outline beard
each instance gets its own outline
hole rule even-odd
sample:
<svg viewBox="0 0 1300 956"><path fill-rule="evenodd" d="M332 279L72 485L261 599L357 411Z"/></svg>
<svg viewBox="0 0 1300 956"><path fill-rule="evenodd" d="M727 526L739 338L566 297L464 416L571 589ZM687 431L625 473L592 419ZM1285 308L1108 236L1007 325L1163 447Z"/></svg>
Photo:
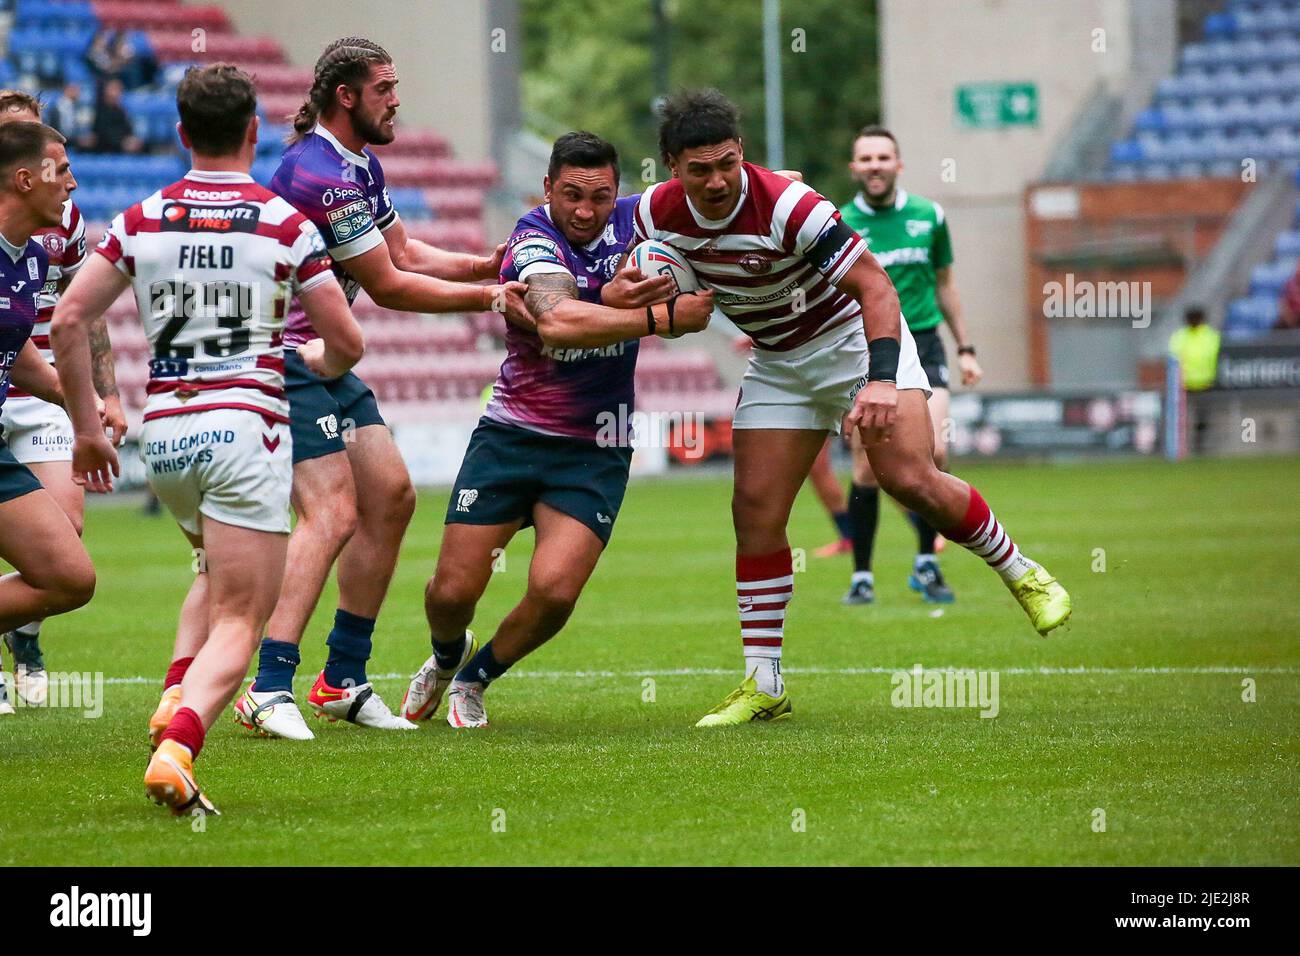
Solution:
<svg viewBox="0 0 1300 956"><path fill-rule="evenodd" d="M878 180L873 181L869 177L863 176L858 180L863 192L869 199L882 199L890 195L895 189L896 176L892 177L882 177Z"/></svg>
<svg viewBox="0 0 1300 956"><path fill-rule="evenodd" d="M373 120L355 110L349 114L354 130L365 143L373 145L386 145L392 142L395 137L395 133L386 129L383 124L383 119Z"/></svg>

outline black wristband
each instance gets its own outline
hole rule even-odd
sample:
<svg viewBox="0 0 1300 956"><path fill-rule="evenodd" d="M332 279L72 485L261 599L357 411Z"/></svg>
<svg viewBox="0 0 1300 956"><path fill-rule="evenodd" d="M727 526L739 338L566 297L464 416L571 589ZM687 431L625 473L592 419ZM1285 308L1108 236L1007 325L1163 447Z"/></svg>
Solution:
<svg viewBox="0 0 1300 956"><path fill-rule="evenodd" d="M869 360L868 381L879 381L896 382L900 353L900 340L893 338L883 337L868 342Z"/></svg>
<svg viewBox="0 0 1300 956"><path fill-rule="evenodd" d="M648 335L652 336L656 334L656 324L653 311L653 306L647 306L646 311L648 326L647 336Z"/></svg>
<svg viewBox="0 0 1300 956"><path fill-rule="evenodd" d="M976 356L976 349L974 345L964 345L958 347L957 351L959 355L965 355Z"/></svg>
<svg viewBox="0 0 1300 956"><path fill-rule="evenodd" d="M667 308L669 325L669 338L676 338L674 319L676 295L668 300L666 304Z"/></svg>

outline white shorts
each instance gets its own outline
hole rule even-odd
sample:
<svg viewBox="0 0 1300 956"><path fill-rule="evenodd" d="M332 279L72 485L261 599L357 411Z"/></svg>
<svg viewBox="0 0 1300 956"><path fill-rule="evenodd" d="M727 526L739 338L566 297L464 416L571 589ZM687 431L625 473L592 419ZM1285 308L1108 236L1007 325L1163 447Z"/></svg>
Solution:
<svg viewBox="0 0 1300 956"><path fill-rule="evenodd" d="M754 348L742 382L733 422L734 429L795 429L840 432L842 418L852 406L855 395L867 382L868 347L861 322L856 320L842 329L836 329L785 353ZM919 362L915 341L905 324L901 325L897 389L922 389L929 398L931 385Z"/></svg>
<svg viewBox="0 0 1300 956"><path fill-rule="evenodd" d="M266 532L286 533L290 531L290 495L292 479L292 440L289 426L269 420L257 412L239 409L217 409L208 411L162 417L143 423L140 444L148 481L157 496L184 529L192 534L202 534L200 514L228 524Z"/></svg>
<svg viewBox="0 0 1300 956"><path fill-rule="evenodd" d="M8 398L0 412L0 424L4 430L4 439L15 459L24 464L54 461L72 461L73 429L67 414L61 407L32 396Z"/></svg>

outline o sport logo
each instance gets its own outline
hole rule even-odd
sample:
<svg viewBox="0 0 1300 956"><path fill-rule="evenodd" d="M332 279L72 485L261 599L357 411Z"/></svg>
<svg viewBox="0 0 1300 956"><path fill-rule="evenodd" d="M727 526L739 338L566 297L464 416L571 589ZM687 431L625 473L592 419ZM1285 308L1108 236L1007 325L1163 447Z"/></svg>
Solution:
<svg viewBox="0 0 1300 956"><path fill-rule="evenodd" d="M465 489L457 492L457 512L468 512L471 505L478 499L479 493L477 489Z"/></svg>

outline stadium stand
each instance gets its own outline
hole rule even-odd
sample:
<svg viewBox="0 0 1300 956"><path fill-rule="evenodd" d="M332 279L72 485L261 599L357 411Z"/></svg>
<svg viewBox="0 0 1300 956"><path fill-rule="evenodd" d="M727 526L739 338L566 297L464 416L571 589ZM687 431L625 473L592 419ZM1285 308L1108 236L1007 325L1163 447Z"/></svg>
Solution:
<svg viewBox="0 0 1300 956"><path fill-rule="evenodd" d="M1233 0L1225 12L1212 14L1205 20L1203 41L1183 46L1178 72L1159 83L1153 104L1137 116L1130 138L1112 144L1108 175L1114 179L1160 179L1181 176L1239 175L1243 158L1254 158L1260 165L1259 172L1300 163L1300 0Z"/></svg>
<svg viewBox="0 0 1300 956"><path fill-rule="evenodd" d="M251 73L258 84L262 130L253 178L267 184L278 163L288 116L297 110L312 80L311 68L288 63L281 45L271 37L240 35L221 6L181 4L173 0L19 0L12 5L14 16L7 49L0 61L0 85L39 91L48 102L67 81L80 84L84 100L95 102L98 77L86 60L91 42L105 31L127 31L134 49L159 63L157 83L127 91L122 102L147 154L126 156L72 151L73 168L79 183L75 198L89 224L88 239L96 243L110 218L141 197L180 177L189 166L176 138L175 85L193 62L233 61ZM354 309L366 330L368 350L359 371L375 390L392 422L415 422L473 413L504 356L499 316L413 316L379 309L362 294ZM395 143L379 149L392 199L412 236L451 250L481 252L489 246L482 222L485 193L498 179L495 165L453 159L446 139L431 130L402 129ZM729 418L735 394L723 390L714 360L703 349L648 341L637 372L638 406L647 411L689 410ZM124 403L135 420L143 403L148 347L128 296L108 313Z"/></svg>
<svg viewBox="0 0 1300 956"><path fill-rule="evenodd" d="M1238 177L1249 160L1256 175L1293 172L1300 163L1300 0L1232 0L1224 11L1209 14L1203 24L1203 40L1183 47L1177 73L1160 81L1153 103L1136 117L1130 137L1112 144L1106 178L1123 181L1210 176ZM1300 253L1300 212L1299 208L1291 230L1280 233L1274 245L1274 259L1253 269L1248 294L1232 302L1225 313L1224 334L1230 340L1250 339L1270 331L1276 322L1282 286L1295 270Z"/></svg>
<svg viewBox="0 0 1300 956"><path fill-rule="evenodd" d="M1284 284L1295 274L1300 255L1300 206L1297 206L1292 228L1279 234L1274 244L1274 258L1270 261L1256 266L1252 272L1248 294L1232 302L1228 309L1224 326L1225 337L1233 342L1254 338L1273 329L1278 320L1280 300Z"/></svg>

